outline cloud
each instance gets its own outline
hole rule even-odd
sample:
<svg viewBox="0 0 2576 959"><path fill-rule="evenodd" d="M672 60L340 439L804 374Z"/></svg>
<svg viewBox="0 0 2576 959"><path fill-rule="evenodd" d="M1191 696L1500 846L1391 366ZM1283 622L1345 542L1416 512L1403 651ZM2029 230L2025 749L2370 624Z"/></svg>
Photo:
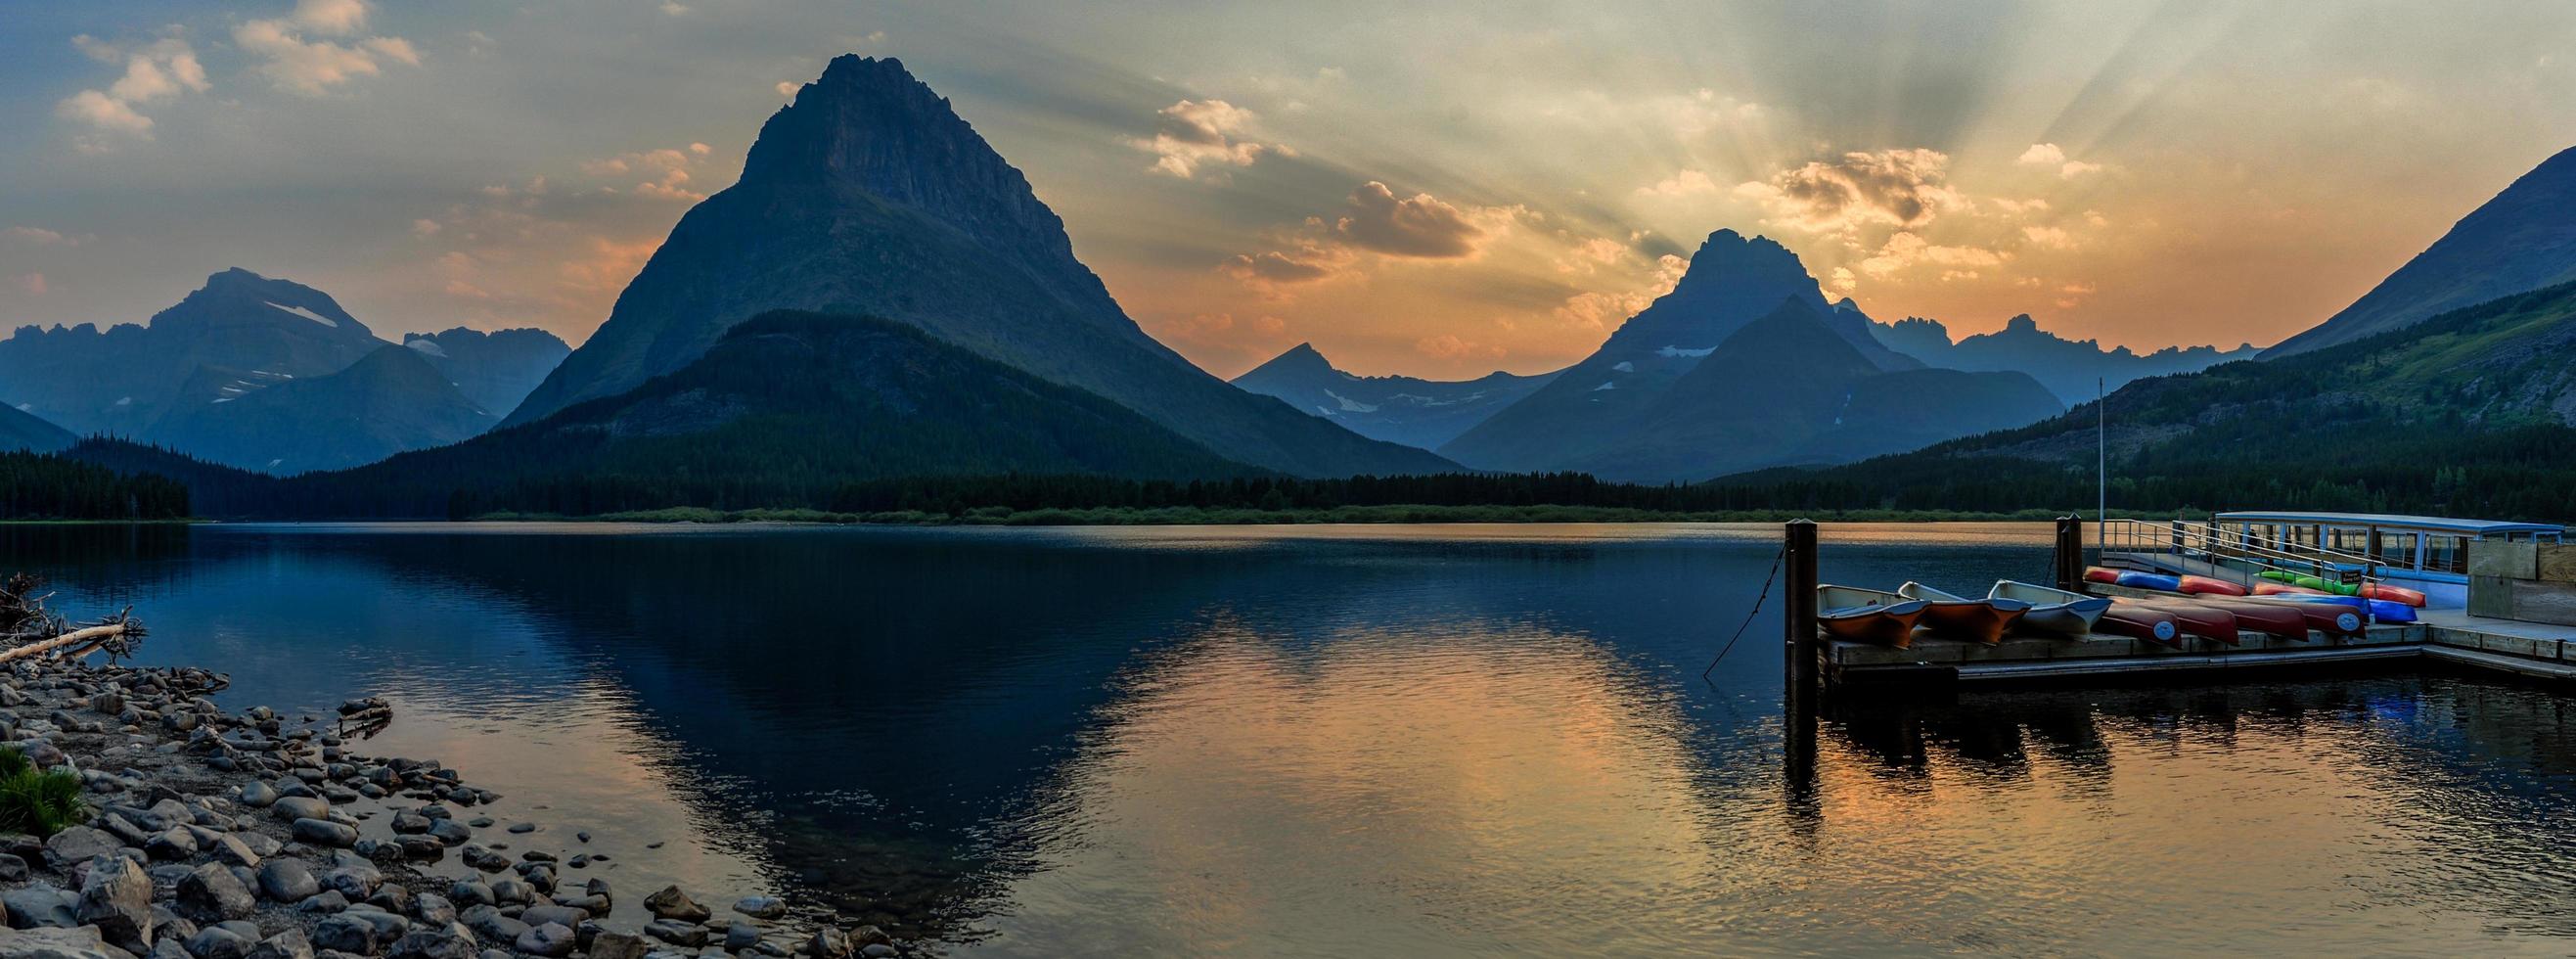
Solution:
<svg viewBox="0 0 2576 959"><path fill-rule="evenodd" d="M1656 299L1671 291L1688 267L1687 259L1673 254L1662 254L1655 259L1652 273L1643 288L1620 291L1591 290L1575 294L1551 311L1557 320L1570 326L1587 329L1607 329L1645 309Z"/></svg>
<svg viewBox="0 0 2576 959"><path fill-rule="evenodd" d="M1131 141L1134 147L1158 155L1158 160L1148 171L1188 179L1197 178L1201 167L1248 167L1273 148L1243 137L1252 130L1256 115L1222 100L1193 101L1185 98L1157 112L1157 129L1153 138Z"/></svg>
<svg viewBox="0 0 2576 959"><path fill-rule="evenodd" d="M666 0L660 7L661 11L667 15L676 17L685 15L691 12L691 8L683 4Z"/></svg>
<svg viewBox="0 0 2576 959"><path fill-rule="evenodd" d="M32 272L16 277L19 287L32 296L44 296L49 289L45 275L40 272Z"/></svg>
<svg viewBox="0 0 2576 959"><path fill-rule="evenodd" d="M2011 255L2007 253L1978 247L1940 245L1931 243L1916 233L1901 231L1891 235L1878 253L1862 261L1861 272L1880 278L1894 275L1918 264L1931 264L1949 268L1953 274L1978 268L2001 266Z"/></svg>
<svg viewBox="0 0 2576 959"><path fill-rule="evenodd" d="M2031 245L2052 249L2071 249L2079 245L2079 241L2068 231L2062 228L2047 226L2027 226L2022 229L2022 234Z"/></svg>
<svg viewBox="0 0 2576 959"><path fill-rule="evenodd" d="M1949 156L1936 150L1920 148L1846 153L1832 161L1814 161L1775 174L1768 179L1740 184L1733 193L1764 206L1771 221L1818 233L1845 232L1870 223L1910 229L1932 221L1941 211L1961 204L1963 199L1944 184Z"/></svg>
<svg viewBox="0 0 2576 959"><path fill-rule="evenodd" d="M1684 169L1665 179L1651 185L1638 188L1637 193L1641 195L1672 198L1718 193L1720 188L1717 182L1705 172L1694 169Z"/></svg>
<svg viewBox="0 0 2576 959"><path fill-rule="evenodd" d="M1477 343L1465 340L1452 333L1418 339L1414 345L1415 352L1437 359L1457 359L1478 356L1498 358L1505 356L1507 351L1498 346Z"/></svg>
<svg viewBox="0 0 2576 959"><path fill-rule="evenodd" d="M87 129L74 137L74 146L83 152L106 152L120 140L151 140L154 121L135 107L177 97L186 92L203 92L211 88L207 74L188 43L173 36L129 50L80 34L71 42L87 56L104 63L124 62L124 72L104 89L83 89L56 103L55 117Z"/></svg>
<svg viewBox="0 0 2576 959"><path fill-rule="evenodd" d="M2016 162L2024 166L2051 168L2063 179L2073 179L2086 174L2097 172L2103 169L2101 165L2070 160L2060 146L2053 143L2040 143L2032 145L2019 156Z"/></svg>
<svg viewBox="0 0 2576 959"><path fill-rule="evenodd" d="M33 245L49 245L78 246L79 240L56 231L39 227L23 226L13 226L0 230L0 237L11 241Z"/></svg>
<svg viewBox="0 0 2576 959"><path fill-rule="evenodd" d="M693 141L684 148L664 148L622 154L581 164L582 173L603 178L618 178L640 173L646 178L635 183L632 190L635 195L662 200L693 202L704 199L706 194L693 187L693 169L700 168L712 149L706 144Z"/></svg>
<svg viewBox="0 0 2576 959"><path fill-rule="evenodd" d="M1335 272L1332 264L1297 259L1276 250L1257 254L1241 254L1231 257L1218 267L1220 272L1251 283L1288 284L1311 282L1330 277Z"/></svg>
<svg viewBox="0 0 2576 959"><path fill-rule="evenodd" d="M290 18L249 20L233 27L233 41L245 52L261 59L256 68L281 90L313 97L359 78L379 75L385 62L418 67L422 58L407 40L390 36L362 37L345 44L323 39L308 39L306 34L347 37L363 28L369 8L360 0L302 0Z"/></svg>
<svg viewBox="0 0 2576 959"><path fill-rule="evenodd" d="M1331 232L1355 246L1389 255L1419 258L1461 258L1475 255L1481 242L1508 223L1514 214L1511 208L1463 209L1421 192L1410 198L1398 198L1386 184L1373 180L1352 191Z"/></svg>

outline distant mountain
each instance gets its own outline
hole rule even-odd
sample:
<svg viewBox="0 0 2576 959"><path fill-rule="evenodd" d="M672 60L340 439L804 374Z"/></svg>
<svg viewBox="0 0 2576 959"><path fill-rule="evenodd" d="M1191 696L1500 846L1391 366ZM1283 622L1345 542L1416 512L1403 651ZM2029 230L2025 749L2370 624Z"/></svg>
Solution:
<svg viewBox="0 0 2576 959"><path fill-rule="evenodd" d="M934 339L913 326L872 318L776 310L737 325L697 360L621 395L586 401L529 424L503 429L450 446L406 453L364 467L261 483L212 464L129 444L87 443L73 455L127 472L150 471L186 481L201 509L218 515L428 517L496 510L581 514L679 506L730 508L826 506L837 489L857 481L940 475L1106 475L1179 480L1271 475L1226 459L1112 401L1037 377ZM409 351L388 347L386 359L426 369Z"/></svg>
<svg viewBox="0 0 2576 959"><path fill-rule="evenodd" d="M2025 313L2009 320L2006 329L1993 333L1972 335L1953 344L1945 327L1935 319L1907 318L1891 323L1872 323L1871 331L1883 343L1930 366L1972 372L2020 371L2041 382L2064 404L2088 401L2097 395L2097 383L2113 391L2138 378L2196 371L2224 362L2254 358L2260 350L2248 343L2224 351L2212 346L2168 347L2141 356L2123 346L2104 350L2096 340L2067 340L2041 328Z"/></svg>
<svg viewBox="0 0 2576 959"><path fill-rule="evenodd" d="M1035 196L1027 182L940 98L894 60L841 56L764 125L738 182L692 208L618 300L609 319L508 418L509 425L531 422L586 399L615 395L695 360L737 322L775 308L877 315L923 328L947 342L1056 382L1099 393L1237 461L1307 476L1440 471L1455 466L1424 451L1371 440L1226 385L1146 335L1126 316L1095 275L1076 259L1060 219Z"/></svg>
<svg viewBox="0 0 2576 959"><path fill-rule="evenodd" d="M482 409L502 414L515 409L572 350L552 332L526 328L486 332L459 327L432 334L406 333L402 345L416 351L457 386L464 396Z"/></svg>
<svg viewBox="0 0 2576 959"><path fill-rule="evenodd" d="M0 452L15 451L54 452L71 446L78 438L71 432L13 406L0 405Z"/></svg>
<svg viewBox="0 0 2576 959"><path fill-rule="evenodd" d="M1825 462L2042 418L2063 408L2027 377L1999 373L1961 379L1927 374L1922 362L1891 349L1872 334L1872 322L1848 301L1830 305L1796 256L1772 240L1719 230L1701 246L1675 289L1626 322L1592 355L1438 450L1472 467L1510 471L1585 469L1614 480L1695 481L1750 464ZM1878 404L1858 402L1911 382L1920 387L1947 383L1955 392ZM1892 381L1878 378L1893 373L1926 374Z"/></svg>
<svg viewBox="0 0 2576 959"><path fill-rule="evenodd" d="M293 380L177 406L147 434L147 438L215 463L281 475L346 468L374 462L399 452L457 442L487 431L499 418L470 400L417 350L384 344L348 368L323 376Z"/></svg>
<svg viewBox="0 0 2576 959"><path fill-rule="evenodd" d="M92 324L54 328L22 327L0 344L0 377L11 402L76 432L143 435L170 409L200 368L239 371L241 379L284 379L323 375L341 370L384 344L326 294L303 285L234 268L209 277L204 286L152 317L148 327L122 323L102 332Z"/></svg>
<svg viewBox="0 0 2576 959"><path fill-rule="evenodd" d="M2453 311L2394 331L2262 362L2223 364L2201 372L2138 380L2107 398L2112 507L2143 510L2295 509L2399 512L2576 521L2576 282ZM2089 401L2059 417L2023 427L1935 445L1915 452L1814 471L1781 470L1722 479L1734 504L1748 508L1908 508L1995 511L2088 509L2096 497L2097 410Z"/></svg>
<svg viewBox="0 0 2576 959"><path fill-rule="evenodd" d="M539 330L513 330L487 334L461 328L405 338L420 363L363 362L393 348L325 293L301 284L232 268L209 277L205 285L142 325L21 328L0 343L0 381L13 404L78 432L132 437L244 468L288 471L344 467L400 451L453 442L493 425L570 350L561 340ZM253 398L287 385L299 387L275 398Z"/></svg>
<svg viewBox="0 0 2576 959"><path fill-rule="evenodd" d="M2454 225L2450 231L2355 302L2322 323L2264 352L2266 358L2290 355L2409 326L2443 312L2576 279L2576 147L2548 159Z"/></svg>
<svg viewBox="0 0 2576 959"><path fill-rule="evenodd" d="M1438 447L1555 378L1555 372L1523 376L1498 371L1470 381L1434 381L1405 376L1360 376L1338 370L1310 344L1300 344L1232 381L1236 386L1256 394L1279 398L1302 411L1330 420L1364 436L1425 449Z"/></svg>

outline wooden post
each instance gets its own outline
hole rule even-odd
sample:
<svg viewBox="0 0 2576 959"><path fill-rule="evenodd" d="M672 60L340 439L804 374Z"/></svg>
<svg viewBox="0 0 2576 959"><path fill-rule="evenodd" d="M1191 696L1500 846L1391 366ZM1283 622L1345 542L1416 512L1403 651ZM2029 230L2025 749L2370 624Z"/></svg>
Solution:
<svg viewBox="0 0 2576 959"><path fill-rule="evenodd" d="M1784 770L1794 806L1800 798L1812 792L1817 731L1817 708L1821 693L1821 661L1823 646L1817 621L1818 527L1812 520L1798 519L1785 524L1783 562L1787 572L1784 600L1784 711L1785 717Z"/></svg>
<svg viewBox="0 0 2576 959"><path fill-rule="evenodd" d="M2055 587L2062 590L2080 591L2084 564L2082 519L2078 515L2058 518L2053 559L2054 567Z"/></svg>

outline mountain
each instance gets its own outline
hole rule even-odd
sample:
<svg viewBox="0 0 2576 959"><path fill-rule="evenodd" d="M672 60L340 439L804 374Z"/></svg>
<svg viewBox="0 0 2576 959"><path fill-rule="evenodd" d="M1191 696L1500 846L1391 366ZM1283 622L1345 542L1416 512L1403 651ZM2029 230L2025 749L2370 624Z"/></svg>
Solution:
<svg viewBox="0 0 2576 959"><path fill-rule="evenodd" d="M129 444L87 443L72 455L126 472L155 472L185 481L203 510L213 514L313 517L440 517L500 510L581 514L681 506L735 508L828 506L839 489L860 481L944 475L1108 475L1175 480L1264 476L1105 398L1046 380L935 339L911 325L864 317L775 310L736 325L699 359L620 395L585 401L534 422L487 433L454 445L406 453L353 469L260 482L216 464ZM386 356L425 369L411 351L388 347Z"/></svg>
<svg viewBox="0 0 2576 959"><path fill-rule="evenodd" d="M1998 373L1957 381L1967 392L1853 407L1847 419L1835 419L1847 396L1865 398L1910 380L1876 381L1880 375L1924 371L1924 363L1891 349L1872 335L1872 322L1848 301L1829 305L1795 254L1770 239L1721 230L1708 237L1673 290L1621 325L1594 354L1438 450L1475 468L1509 471L1588 470L1607 478L1649 481L1695 481L1749 464L1819 462L1891 449L1886 443L1939 439L2045 417L2063 408L2027 377ZM1897 424L1898 417L1934 413L1948 425ZM1955 378L1926 375L1910 378L1922 385Z"/></svg>
<svg viewBox="0 0 2576 959"><path fill-rule="evenodd" d="M1975 373L1920 368L1888 371L1841 337L1814 306L1790 298L1768 314L1736 330L1617 433L1589 441L1569 440L1563 467L1611 479L1650 482L1700 479L1767 466L1841 462L1913 448L1964 435L2024 424L2058 413L2063 407L2031 378L2014 373Z"/></svg>
<svg viewBox="0 0 2576 959"><path fill-rule="evenodd" d="M414 350L456 385L465 397L484 410L504 413L516 408L572 349L552 332L526 328L484 332L458 326L435 334L406 333L402 345Z"/></svg>
<svg viewBox="0 0 2576 959"><path fill-rule="evenodd" d="M11 451L54 452L71 446L77 439L75 434L13 406L0 405L0 452Z"/></svg>
<svg viewBox="0 0 2576 959"><path fill-rule="evenodd" d="M2443 312L2576 279L2576 201L2576 147L2549 158L2455 224L2450 231L2348 307L2326 321L2264 352L2266 358L2290 355L2409 326Z"/></svg>
<svg viewBox="0 0 2576 959"><path fill-rule="evenodd" d="M948 342L1044 378L1106 396L1236 461L1308 476L1442 471L1455 465L1422 451L1369 439L1226 385L1142 332L1074 254L1060 219L1035 196L1025 178L897 60L841 56L763 126L738 182L692 208L617 301L608 320L508 418L508 425L527 423L586 399L614 395L693 361L737 322L775 308L876 315L917 326Z"/></svg>
<svg viewBox="0 0 2576 959"><path fill-rule="evenodd" d="M2293 509L2404 512L2552 520L2576 519L2576 282L2459 309L2404 328L2258 363L2228 363L2201 372L2138 380L2107 397L2112 507L2139 510ZM1731 504L1750 509L1908 508L1995 511L2086 509L2096 500L2097 407L2090 402L2048 421L1864 462L1813 471L1783 470L1727 478Z"/></svg>
<svg viewBox="0 0 2576 959"><path fill-rule="evenodd" d="M239 379L280 379L324 375L345 368L384 344L324 292L299 284L233 268L210 276L203 286L151 318L149 327L122 323L102 332L92 324L54 328L22 327L0 344L0 384L5 384L11 402L78 433L143 434L178 401L181 389L203 368L240 372Z"/></svg>
<svg viewBox="0 0 2576 959"><path fill-rule="evenodd" d="M1436 448L1550 381L1556 372L1522 376L1498 371L1469 381L1434 381L1405 376L1360 376L1338 370L1310 344L1300 344L1233 380L1233 385L1256 394L1275 397L1302 411L1330 420L1364 436L1426 449Z"/></svg>
<svg viewBox="0 0 2576 959"><path fill-rule="evenodd" d="M345 369L324 376L296 379L179 405L152 428L147 438L215 463L282 475L350 467L374 462L399 452L457 442L487 431L498 417L470 400L417 350L383 345Z"/></svg>
<svg viewBox="0 0 2576 959"><path fill-rule="evenodd" d="M1936 320L1909 317L1891 324L1872 323L1871 332L1885 345L1934 367L1975 372L2017 371L2037 379L2065 405L2094 399L2100 386L2115 390L2138 378L2196 371L2225 362L2254 358L2260 350L2247 343L2225 351L2212 346L2168 347L2141 356L2123 346L2106 350L2095 340L2068 340L2040 328L2028 314L2014 316L2000 332L1972 335L1953 344L1945 327Z"/></svg>

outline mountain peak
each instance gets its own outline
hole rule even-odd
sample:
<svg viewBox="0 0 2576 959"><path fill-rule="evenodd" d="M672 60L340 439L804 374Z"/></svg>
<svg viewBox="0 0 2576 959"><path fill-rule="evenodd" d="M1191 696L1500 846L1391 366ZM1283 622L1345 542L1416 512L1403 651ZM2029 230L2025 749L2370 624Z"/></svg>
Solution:
<svg viewBox="0 0 2576 959"><path fill-rule="evenodd" d="M2029 314L2025 313L2014 316L2008 320L2005 332L2030 333L2038 333L2038 327L2034 319Z"/></svg>

